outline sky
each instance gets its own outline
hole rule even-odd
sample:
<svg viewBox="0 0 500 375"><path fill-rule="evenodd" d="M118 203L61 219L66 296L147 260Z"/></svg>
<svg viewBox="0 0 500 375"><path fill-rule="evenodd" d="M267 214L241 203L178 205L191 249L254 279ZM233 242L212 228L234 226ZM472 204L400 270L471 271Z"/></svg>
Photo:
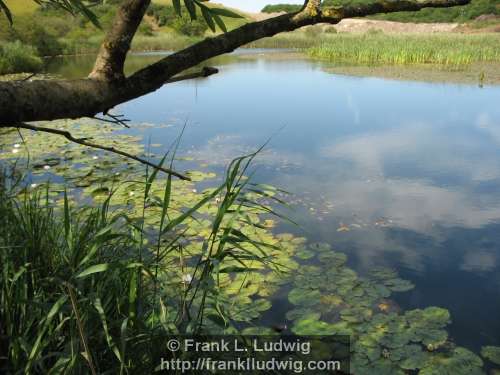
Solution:
<svg viewBox="0 0 500 375"><path fill-rule="evenodd" d="M237 8L245 11L254 12L259 12L265 5L272 4L286 3L289 4L295 3L296 4L303 4L304 0L283 0L279 1L267 0L212 0L213 3L221 3L227 6Z"/></svg>

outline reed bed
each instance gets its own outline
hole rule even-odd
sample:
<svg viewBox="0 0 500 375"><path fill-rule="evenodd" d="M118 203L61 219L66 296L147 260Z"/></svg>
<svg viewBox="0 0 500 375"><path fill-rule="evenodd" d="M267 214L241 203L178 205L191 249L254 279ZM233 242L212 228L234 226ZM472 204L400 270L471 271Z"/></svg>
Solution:
<svg viewBox="0 0 500 375"><path fill-rule="evenodd" d="M434 64L448 66L462 66L480 62L500 62L500 35L492 34L471 35L457 34L419 35L406 34L402 35L390 35L379 33L368 33L363 35L345 34L338 34L307 49L307 54L314 58L338 63L362 65L400 65L423 64Z"/></svg>

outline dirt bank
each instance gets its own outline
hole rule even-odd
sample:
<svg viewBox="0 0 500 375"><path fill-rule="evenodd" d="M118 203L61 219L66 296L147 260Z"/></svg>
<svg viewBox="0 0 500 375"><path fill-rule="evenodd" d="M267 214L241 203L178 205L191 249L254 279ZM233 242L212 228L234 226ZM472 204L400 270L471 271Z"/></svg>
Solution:
<svg viewBox="0 0 500 375"><path fill-rule="evenodd" d="M357 33L364 33L370 31L381 31L388 34L393 33L427 33L454 32L459 27L459 23L407 23L387 21L363 19L344 19L338 24L333 26L338 32Z"/></svg>
<svg viewBox="0 0 500 375"><path fill-rule="evenodd" d="M380 31L388 34L395 33L420 33L424 34L435 33L466 32L464 33L489 32L498 32L498 24L492 26L488 28L474 28L467 25L463 25L456 23L408 23L366 19L345 19L336 25L323 25L323 28L335 28L338 32L355 33L365 33L371 31ZM256 21L261 21L284 13L248 13L247 16ZM485 21L482 18L477 21ZM481 17L487 17L487 15Z"/></svg>

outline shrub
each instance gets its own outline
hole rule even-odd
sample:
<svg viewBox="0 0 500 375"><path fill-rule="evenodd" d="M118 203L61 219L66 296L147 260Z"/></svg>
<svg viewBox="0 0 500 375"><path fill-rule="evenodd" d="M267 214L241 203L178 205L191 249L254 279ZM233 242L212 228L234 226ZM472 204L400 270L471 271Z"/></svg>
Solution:
<svg viewBox="0 0 500 375"><path fill-rule="evenodd" d="M204 20L201 20L199 16L196 20L191 20L186 14L181 17L176 18L174 22L170 26L176 31L181 34L188 36L202 36L208 29L208 27Z"/></svg>
<svg viewBox="0 0 500 375"><path fill-rule="evenodd" d="M62 53L63 49L61 44L55 36L51 34L42 26L36 24L29 27L18 29L18 39L24 44L33 46L37 51L40 56L50 56L59 55Z"/></svg>
<svg viewBox="0 0 500 375"><path fill-rule="evenodd" d="M25 72L34 72L39 71L43 64L41 59L38 55L36 50L32 46L24 45L21 42L17 41L15 42L11 42L0 44L0 74L7 74Z"/></svg>
<svg viewBox="0 0 500 375"><path fill-rule="evenodd" d="M147 22L142 22L139 27L138 30L138 34L148 36L152 36L153 34L153 30L150 24L146 23Z"/></svg>
<svg viewBox="0 0 500 375"><path fill-rule="evenodd" d="M158 26L164 26L173 22L177 17L177 15L172 7L162 5L154 3L149 6L146 14L151 17L153 17Z"/></svg>
<svg viewBox="0 0 500 375"><path fill-rule="evenodd" d="M20 41L22 44L29 45L36 48L38 55L43 56L49 56L61 54L63 49L58 40L59 35L57 30L66 30L63 25L65 24L68 26L67 30L71 29L71 24L66 21L60 19L52 23L53 17L48 18L42 17L38 17L35 23L31 17L21 16L17 16L12 27L0 21L0 40L8 42Z"/></svg>
<svg viewBox="0 0 500 375"><path fill-rule="evenodd" d="M264 7L261 11L263 13L270 13L285 12L289 13L298 11L301 9L301 5L287 4L277 4L273 5L268 5Z"/></svg>

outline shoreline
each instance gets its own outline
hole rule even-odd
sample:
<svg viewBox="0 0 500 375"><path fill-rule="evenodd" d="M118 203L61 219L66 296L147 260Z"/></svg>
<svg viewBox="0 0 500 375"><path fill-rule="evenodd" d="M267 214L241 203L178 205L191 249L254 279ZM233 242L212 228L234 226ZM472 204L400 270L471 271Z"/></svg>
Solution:
<svg viewBox="0 0 500 375"><path fill-rule="evenodd" d="M456 68L430 64L426 65L409 64L405 65L350 65L324 61L310 57L302 50L248 47L238 49L242 52L237 58L242 59L256 59L264 57L272 61L301 60L317 64L328 73L358 77L375 78L404 81L452 84L465 84L482 86L500 86L500 62L490 62L474 63ZM33 74L31 73L16 73L14 74L0 75L0 80L9 80L22 79ZM173 52L165 50L137 50L130 53L134 55L149 53L167 54ZM60 55L50 58L74 58L90 56L94 53L81 53L83 54ZM34 75L33 79L52 77L54 75L41 72ZM250 53L259 49L264 52L258 53Z"/></svg>

